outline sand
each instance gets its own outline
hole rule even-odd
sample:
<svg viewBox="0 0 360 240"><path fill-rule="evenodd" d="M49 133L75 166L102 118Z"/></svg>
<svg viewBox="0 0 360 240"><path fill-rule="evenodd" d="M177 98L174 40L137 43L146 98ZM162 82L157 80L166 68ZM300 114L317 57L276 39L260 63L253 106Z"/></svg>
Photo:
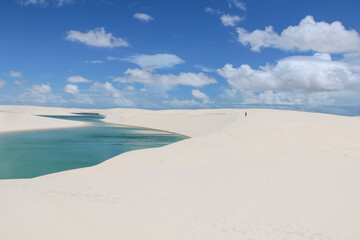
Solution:
<svg viewBox="0 0 360 240"><path fill-rule="evenodd" d="M191 138L160 148L140 150L125 153L92 167L53 174L32 179L0 181L0 239L180 239L251 239L298 240L303 239L356 240L360 238L360 118L289 111L248 109L249 116L244 118L244 110L182 110L150 111L131 109L102 110L107 122L159 129L186 135Z"/></svg>
<svg viewBox="0 0 360 240"><path fill-rule="evenodd" d="M58 119L49 118L45 117L37 116L43 114L54 115L70 114L70 111L57 111L58 114L54 114L57 109L53 109L47 113L46 109L42 109L42 111L37 110L38 107L34 107L34 111L31 111L31 107L24 107L20 106L14 111L16 107L8 107L0 106L0 133L4 133L22 131L40 130L49 129L65 128L76 127L80 127L89 126L90 124L88 123Z"/></svg>

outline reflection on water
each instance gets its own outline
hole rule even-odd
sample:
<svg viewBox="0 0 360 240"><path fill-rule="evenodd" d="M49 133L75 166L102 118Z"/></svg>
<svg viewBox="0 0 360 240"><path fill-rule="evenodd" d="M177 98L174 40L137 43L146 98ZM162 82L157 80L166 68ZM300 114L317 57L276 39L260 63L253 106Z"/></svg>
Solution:
<svg viewBox="0 0 360 240"><path fill-rule="evenodd" d="M0 179L29 178L66 170L91 166L95 165L126 151L163 146L184 139L182 136L146 129L125 127L104 123L99 120L104 117L100 115L80 115L76 116L56 116L56 118L67 119L90 122L95 123L89 127L23 132L0 134Z"/></svg>

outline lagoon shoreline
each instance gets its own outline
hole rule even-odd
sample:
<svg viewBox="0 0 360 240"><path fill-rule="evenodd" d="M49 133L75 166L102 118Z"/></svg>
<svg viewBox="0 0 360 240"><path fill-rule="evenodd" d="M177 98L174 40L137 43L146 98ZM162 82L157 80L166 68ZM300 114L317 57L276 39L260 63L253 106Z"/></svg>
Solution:
<svg viewBox="0 0 360 240"><path fill-rule="evenodd" d="M23 106L0 106L0 110L13 112L20 120L12 123L3 116L10 113L0 112L1 128L6 130L6 120L14 130L30 129L33 122L37 128L68 127L74 124L64 120L46 119L40 126L37 122L39 114L62 115L80 111L95 112L106 116L104 122L161 130L191 137L185 140L159 148L138 150L124 153L95 166L52 174L32 179L0 180L0 213L0 238L5 240L22 239L272 239L338 239L357 240L360 236L360 231L357 224L360 220L360 135L360 118L325 114L275 110L250 109L166 110L157 111L130 109L89 110ZM21 126L21 120L28 126ZM246 110L248 117L243 116Z"/></svg>

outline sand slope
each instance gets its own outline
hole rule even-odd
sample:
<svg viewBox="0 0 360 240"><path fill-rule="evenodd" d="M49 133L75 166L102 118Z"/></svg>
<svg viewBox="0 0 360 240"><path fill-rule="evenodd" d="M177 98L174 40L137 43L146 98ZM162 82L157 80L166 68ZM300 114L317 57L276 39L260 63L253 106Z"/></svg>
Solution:
<svg viewBox="0 0 360 240"><path fill-rule="evenodd" d="M0 112L5 112L20 113L34 115L70 115L74 113L83 112L97 112L97 113L102 110L93 109L89 109L69 108L62 108L48 107L36 106L16 105L1 105L0 108Z"/></svg>
<svg viewBox="0 0 360 240"><path fill-rule="evenodd" d="M27 114L23 113L5 112L0 112L0 133L19 131L37 130L48 129L64 128L75 127L79 127L88 126L89 124L82 122L71 121L58 119L54 119Z"/></svg>
<svg viewBox="0 0 360 240"><path fill-rule="evenodd" d="M195 137L219 131L225 126L235 121L239 115L238 111L224 109L218 110L170 110L154 111L134 109L113 109L102 112L106 115L105 122L134 126L140 126L150 128L163 130L172 132L192 137Z"/></svg>
<svg viewBox="0 0 360 240"><path fill-rule="evenodd" d="M0 180L0 239L265 239L297 239L360 240L360 119L356 118L310 113L270 110L247 110L250 116L243 118L244 111L236 110L151 111L116 109L104 111L108 116L105 121L161 129L187 135L193 138L160 148L141 150L125 153L94 167L53 174L29 180Z"/></svg>

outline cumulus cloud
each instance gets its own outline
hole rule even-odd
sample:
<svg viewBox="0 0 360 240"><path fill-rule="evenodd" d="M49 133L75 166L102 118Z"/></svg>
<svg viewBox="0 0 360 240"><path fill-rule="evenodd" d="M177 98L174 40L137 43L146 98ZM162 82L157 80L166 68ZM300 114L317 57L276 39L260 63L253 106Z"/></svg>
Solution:
<svg viewBox="0 0 360 240"><path fill-rule="evenodd" d="M287 106L294 106L294 105L310 107L325 106L331 106L340 105L344 103L349 101L349 99L344 100L338 95L342 96L346 92L347 97L350 94L346 91L329 92L317 92L293 91L289 92L285 91L269 90L263 91L241 90L233 88L225 89L221 96L226 102L221 103L224 105L237 105L241 104L252 105L260 105Z"/></svg>
<svg viewBox="0 0 360 240"><path fill-rule="evenodd" d="M242 20L244 19L240 17L235 15L233 15L225 14L220 17L220 19L221 21L224 26L230 26L234 27L236 24Z"/></svg>
<svg viewBox="0 0 360 240"><path fill-rule="evenodd" d="M81 76L71 76L67 78L67 81L73 83L82 83L91 82L91 80L89 80Z"/></svg>
<svg viewBox="0 0 360 240"><path fill-rule="evenodd" d="M52 90L50 86L51 85L43 84L41 85L33 85L32 89L31 90L32 92L42 94L48 94L52 92Z"/></svg>
<svg viewBox="0 0 360 240"><path fill-rule="evenodd" d="M246 6L245 3L242 2L238 0L230 0L228 1L229 7L230 7L234 6L240 9L245 11L246 10Z"/></svg>
<svg viewBox="0 0 360 240"><path fill-rule="evenodd" d="M133 16L134 18L144 22L148 22L153 20L155 19L151 16L147 14L143 13L135 13Z"/></svg>
<svg viewBox="0 0 360 240"><path fill-rule="evenodd" d="M122 59L136 64L143 68L152 68L156 69L161 68L167 68L172 67L175 65L184 63L185 61L177 56L172 54L160 54L148 55L142 54L138 54L125 58ZM119 58L111 58L114 59L114 60Z"/></svg>
<svg viewBox="0 0 360 240"><path fill-rule="evenodd" d="M47 84L42 84L40 85L34 85L24 93L19 96L19 100L22 101L30 102L43 103L61 103L65 101L60 97L52 93L52 88Z"/></svg>
<svg viewBox="0 0 360 240"><path fill-rule="evenodd" d="M10 73L6 74L7 76L12 77L21 77L22 75L22 73L20 72L14 71L10 71Z"/></svg>
<svg viewBox="0 0 360 240"><path fill-rule="evenodd" d="M234 68L231 64L227 64L222 68L218 70L219 75L227 79L228 83L233 87L237 89L262 90L277 90L288 91L301 90L310 92L333 91L345 90L346 89L360 88L360 70L354 65L340 61L332 61L330 55L318 53L312 56L295 56L286 58L281 60L274 66L266 65L257 70L252 68L248 65L244 64L238 68Z"/></svg>
<svg viewBox="0 0 360 240"><path fill-rule="evenodd" d="M132 83L137 82L145 84L154 85L160 85L164 87L170 87L176 85L186 85L190 86L199 87L213 83L218 82L213 78L209 78L203 73L180 73L179 75L169 74L153 74L154 70L150 69L140 69L137 68L133 69L127 69L124 73L128 76L115 78L112 80L124 83Z"/></svg>
<svg viewBox="0 0 360 240"><path fill-rule="evenodd" d="M0 88L4 86L6 83L6 81L1 79L0 80Z"/></svg>
<svg viewBox="0 0 360 240"><path fill-rule="evenodd" d="M78 31L72 30L68 31L65 39L70 41L83 43L89 46L100 47L108 48L121 47L125 47L129 46L128 42L124 40L121 38L114 37L112 33L106 33L105 29L103 27L101 28L96 28L87 32L83 33Z"/></svg>
<svg viewBox="0 0 360 240"><path fill-rule="evenodd" d="M292 51L314 51L324 53L344 53L356 51L360 51L360 35L354 30L347 30L340 21L336 21L330 24L325 22L316 22L312 16L308 16L300 21L299 25L295 26L290 26L284 30L279 34L275 32L272 26L265 27L265 30L257 30L250 32L242 28L237 28L238 37L238 41L245 45L250 45L252 51L260 51L261 48L269 47Z"/></svg>
<svg viewBox="0 0 360 240"><path fill-rule="evenodd" d="M69 93L70 94L76 95L80 93L80 92L77 85L69 84L67 84L64 88L65 92Z"/></svg>
<svg viewBox="0 0 360 240"><path fill-rule="evenodd" d="M199 90L195 89L193 89L192 92L193 97L198 99L207 100L210 98L204 93Z"/></svg>
<svg viewBox="0 0 360 240"><path fill-rule="evenodd" d="M74 103L89 104L94 104L94 101L90 98L88 94L81 94L79 89L77 85L71 84L67 84L64 88L65 92L70 94L73 95L73 99L70 101L76 102Z"/></svg>
<svg viewBox="0 0 360 240"><path fill-rule="evenodd" d="M103 94L108 97L112 97L113 102L120 106L126 107L130 107L135 105L134 104L131 100L127 99L123 93L119 90L115 88L112 84L108 82L102 83L98 82L94 82L90 89L90 91L95 92L99 92Z"/></svg>
<svg viewBox="0 0 360 240"><path fill-rule="evenodd" d="M104 92L108 95L110 95L116 98L123 96L121 95L123 94L110 83L108 82L104 83L96 82L91 86L90 91L94 91L96 92L100 90L104 90Z"/></svg>

